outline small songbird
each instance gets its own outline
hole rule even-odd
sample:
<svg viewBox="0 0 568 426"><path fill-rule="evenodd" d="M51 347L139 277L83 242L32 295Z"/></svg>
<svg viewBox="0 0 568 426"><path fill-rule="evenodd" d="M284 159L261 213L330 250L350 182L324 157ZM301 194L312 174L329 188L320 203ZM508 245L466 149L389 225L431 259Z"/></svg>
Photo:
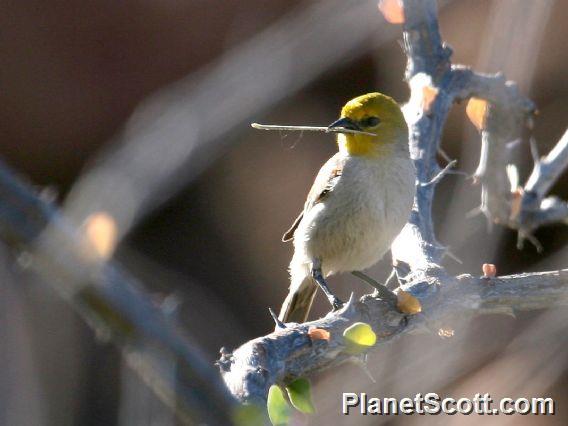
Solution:
<svg viewBox="0 0 568 426"><path fill-rule="evenodd" d="M280 312L279 319L284 322L304 322L307 317L318 285L323 291L335 310L343 304L328 288L325 278L333 274L363 270L375 264L386 252L407 221L412 207L415 190L415 170L409 154L408 129L400 106L391 98L380 93L370 93L352 99L342 108L340 118L329 126L328 130L338 133L337 140L339 151L325 163L320 170L308 195L303 211L283 237L283 241L293 240L294 254L290 264L291 286Z"/></svg>

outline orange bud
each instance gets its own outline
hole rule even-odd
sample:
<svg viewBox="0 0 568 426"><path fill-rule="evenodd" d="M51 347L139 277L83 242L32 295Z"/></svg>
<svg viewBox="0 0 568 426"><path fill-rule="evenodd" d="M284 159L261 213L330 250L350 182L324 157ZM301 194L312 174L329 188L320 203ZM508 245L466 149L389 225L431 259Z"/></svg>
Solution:
<svg viewBox="0 0 568 426"><path fill-rule="evenodd" d="M429 113L431 109L432 105L436 98L439 92L440 91L436 88L431 86L424 86L422 90L423 90L422 103L422 108L425 113Z"/></svg>
<svg viewBox="0 0 568 426"><path fill-rule="evenodd" d="M397 307L400 312L407 314L415 314L421 312L422 308L419 300L408 292L401 290L397 294Z"/></svg>
<svg viewBox="0 0 568 426"><path fill-rule="evenodd" d="M327 330L319 328L310 328L308 332L308 335L312 341L317 340L324 340L329 341L330 339L330 334Z"/></svg>
<svg viewBox="0 0 568 426"><path fill-rule="evenodd" d="M510 218L511 220L515 220L518 216L521 210L523 191L524 190L520 187L513 191L512 192L511 209L510 214Z"/></svg>
<svg viewBox="0 0 568 426"><path fill-rule="evenodd" d="M488 263L484 263L482 266L483 276L485 278L493 278L495 277L497 273L496 266L493 264Z"/></svg>
<svg viewBox="0 0 568 426"><path fill-rule="evenodd" d="M466 113L468 117L478 130L484 130L486 125L486 120L488 109L488 102L482 99L476 98L471 98L468 102L466 109Z"/></svg>
<svg viewBox="0 0 568 426"><path fill-rule="evenodd" d="M383 15L386 21L392 24L403 24L405 21L405 17L403 5L401 0L380 0L378 4L378 8Z"/></svg>

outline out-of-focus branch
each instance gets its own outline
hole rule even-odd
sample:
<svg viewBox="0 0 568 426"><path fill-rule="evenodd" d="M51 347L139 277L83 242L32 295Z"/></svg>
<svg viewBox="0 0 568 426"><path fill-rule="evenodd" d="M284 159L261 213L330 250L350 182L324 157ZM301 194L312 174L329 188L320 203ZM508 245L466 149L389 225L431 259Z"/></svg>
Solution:
<svg viewBox="0 0 568 426"><path fill-rule="evenodd" d="M525 191L534 193L538 201L542 200L560 176L565 172L568 167L568 129L560 140L547 156L540 158L535 158L535 165L531 175L528 180L525 186Z"/></svg>
<svg viewBox="0 0 568 426"><path fill-rule="evenodd" d="M439 33L436 0L404 0L400 2L384 0L383 8L396 8L399 3L403 5L402 11L391 11L393 16L404 16L404 45L408 60L406 75L411 91L411 97L404 110L410 133L410 150L417 172L415 204L408 223L392 246L393 260L403 289L421 302L421 313L410 317L403 315L393 301L365 295L359 302L352 298L343 310L328 314L325 318L305 324L288 324L286 328L246 343L231 354L224 353L220 361L221 371L232 393L244 402L263 403L270 386L275 383L284 384L292 380L353 359L343 337L343 330L359 321L366 322L376 331L379 345L412 331L431 329L462 316L496 312L510 313L515 310L536 309L568 304L568 270L494 278L475 278L468 275L453 277L440 265L445 249L436 240L432 218L432 206L436 184L448 169L439 167L437 159L443 128L449 111L455 101L476 97L490 101L489 113L485 115L482 157L477 176L484 184L484 200L488 209L500 208L499 200L487 186L487 182L507 183L504 167L499 167L505 145L518 137L534 109L533 103L520 94L515 84L507 81L503 76L478 74L468 68L450 64L451 48L443 43ZM309 338L312 327L330 332L330 338Z"/></svg>
<svg viewBox="0 0 568 426"><path fill-rule="evenodd" d="M75 224L80 224L93 212L104 211L111 215L118 224L119 239L144 217L182 189L231 144L235 142L243 125L260 117L284 99L293 95L332 67L363 55L385 41L394 38L396 31L390 26L377 26L373 18L374 4L355 0L327 0L303 3L258 34L224 54L210 65L159 91L144 101L126 124L124 131L115 138L88 171L78 180L65 203L65 212Z"/></svg>
<svg viewBox="0 0 568 426"><path fill-rule="evenodd" d="M511 205L513 197L506 165L508 161L510 144L520 138L527 118L525 112L520 108L515 108L506 104L497 103L492 100L490 104L481 104L480 108L486 108L486 112L482 113L481 147L480 162L474 176L474 180L481 183L481 203L480 210L489 218L495 222L505 224L510 223L512 209Z"/></svg>
<svg viewBox="0 0 568 426"><path fill-rule="evenodd" d="M97 235L72 227L54 206L33 192L29 187L17 180L7 167L0 163L0 236L26 259L23 263L28 264L45 278L95 330L101 338L110 339L123 350L127 362L156 393L186 424L190 420L205 420L215 424L228 423L235 401L229 393L215 370L200 351L198 346L182 333L160 307L141 291L140 283L116 263L105 259L97 248ZM164 368L163 353L172 356L180 361L179 376L173 375L170 368Z"/></svg>
<svg viewBox="0 0 568 426"><path fill-rule="evenodd" d="M568 132L566 132L550 153L543 158L539 158L535 142L531 140L534 164L533 170L524 187L519 185L517 167L509 163L509 146L521 135L522 123L517 122L511 125L511 111L490 106L486 119L486 127L482 131L482 146L480 163L475 175L482 185L482 201L480 209L490 220L518 231L519 248L521 248L524 240L528 239L540 252L543 248L533 234L536 229L544 225L556 223L568 223L568 203L555 196L546 196L554 183L568 168ZM504 132L502 128L509 128L509 132Z"/></svg>
<svg viewBox="0 0 568 426"><path fill-rule="evenodd" d="M497 223L518 231L518 245L520 249L525 239L531 241L540 252L543 248L533 235L534 231L541 226L557 222L566 223L568 216L568 204L554 196L545 197L554 182L568 168L568 136L564 136L548 156L543 159L538 158L536 143L531 138L531 149L533 153L534 167L532 174L524 187L519 184L519 174L515 165L511 164L511 147L524 138L526 133L532 129L532 118L535 108L529 100L515 94L517 90L515 84L509 82L487 87L480 91L471 90L465 95L484 99L486 103L477 101L476 126L481 130L481 152L479 165L473 178L481 184L481 204L479 209L487 218L490 224ZM514 21L511 17L512 8L523 14L529 13L533 24L526 30L533 35L534 40L529 40L523 45L539 45L543 22L550 12L552 2L541 2L534 5L534 10L528 11L517 6L506 6L498 7L501 20ZM526 59L519 64L515 58L517 66L526 67L529 76L534 66L528 58L531 52L525 49L522 56ZM503 87L509 95L503 97Z"/></svg>
<svg viewBox="0 0 568 426"><path fill-rule="evenodd" d="M568 168L568 129L560 140L547 156L539 158L534 145L534 168L522 192L520 207L518 215L519 230L524 236L531 235L533 230L543 225L559 222L568 224L568 203L554 196L545 197L553 185Z"/></svg>

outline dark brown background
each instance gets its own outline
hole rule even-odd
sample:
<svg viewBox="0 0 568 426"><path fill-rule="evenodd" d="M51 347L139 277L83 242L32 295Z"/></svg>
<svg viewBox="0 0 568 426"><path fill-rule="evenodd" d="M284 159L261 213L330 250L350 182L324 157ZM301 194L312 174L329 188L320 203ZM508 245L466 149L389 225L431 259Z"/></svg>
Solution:
<svg viewBox="0 0 568 426"><path fill-rule="evenodd" d="M310 1L122 0L28 0L0 2L0 156L36 184L57 186L61 200L95 153L115 135L140 101L155 90L202 67L281 17L287 10ZM132 230L116 255L158 294L175 293L181 301L179 316L214 361L220 346L233 347L273 328L266 307L278 308L286 293L290 245L280 244L280 237L300 209L317 168L335 151L331 138L322 135L282 136L242 129L214 164L176 196ZM489 392L498 395L524 396L553 395L560 406L560 414L552 418L494 417L483 421L566 424L567 344L565 310L521 314L517 320L504 316L482 318L456 328L456 338L442 341L435 336L406 339L371 357L370 369L379 381L373 385L359 369L347 367L341 372L321 376L314 391L320 414L312 420L316 425L332 419L353 424L374 424L381 419L360 417L337 418L340 391L367 391L376 396L412 395L419 391L435 391L454 396ZM120 359L114 347L100 343L65 304L32 277L23 275L0 294L8 302L0 327L7 327L9 373L0 374L0 397L12 402L0 403L0 419L18 419L20 424L91 425L130 423L124 410L126 376L120 374ZM541 110L534 131L542 153L551 148L565 130L568 83L566 76L568 1L554 1L550 15L535 32L543 38L529 58L535 74L517 66L517 47L526 44L521 30L503 50L487 53L489 38L497 44L506 31L490 33L498 2L520 10L531 0L455 0L440 13L443 37L455 48L454 61L489 72L504 70L509 78L517 79ZM531 246L517 252L514 233L496 228L489 237L483 218L465 219L465 213L479 204L479 190L462 176L450 176L440 185L435 213L440 238L464 263L447 262L452 271L479 274L481 262L496 263L499 274L566 267L567 228L558 225L537 232L547 251L539 256ZM265 119L285 124L330 123L346 100L364 92L380 90L403 102L409 94L402 77L406 60L396 39L329 71L303 91L268 111ZM464 118L463 104L453 110L444 135L443 148L453 158L458 158L462 171L474 172L480 145L472 127ZM343 298L354 290L360 293L369 290L349 276L331 279L331 284ZM527 146L516 149L523 177L531 170ZM565 175L553 191L568 199L568 184ZM378 278L387 275L388 261L372 270ZM444 417L433 421L470 422L476 418ZM319 299L319 314L327 306ZM403 421L432 419L414 417Z"/></svg>

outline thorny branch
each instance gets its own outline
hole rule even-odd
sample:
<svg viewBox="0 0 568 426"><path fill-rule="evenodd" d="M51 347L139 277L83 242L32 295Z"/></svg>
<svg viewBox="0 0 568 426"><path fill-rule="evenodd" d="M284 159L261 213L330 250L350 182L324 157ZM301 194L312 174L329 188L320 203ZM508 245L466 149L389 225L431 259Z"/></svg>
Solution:
<svg viewBox="0 0 568 426"><path fill-rule="evenodd" d="M404 14L403 34L405 51L408 59L406 75L411 91L411 97L404 110L410 131L410 149L417 171L415 205L408 223L392 246L393 262L397 268L402 290L409 292L421 302L423 312L408 318L399 312L394 301L368 295L357 301L352 297L344 308L321 319L303 324L288 324L269 335L249 341L231 353L224 352L219 362L224 379L232 393L243 402L264 404L269 387L273 384L284 384L292 380L339 364L353 358L348 352L342 333L349 326L358 321L369 323L378 335L377 345L382 345L411 331L430 329L435 325L457 316L542 308L568 304L568 270L516 275L497 278L476 278L469 275L450 276L440 264L446 249L436 241L432 218L432 206L436 184L447 170L440 167L436 159L446 118L454 102L474 97L484 99L489 104L482 133L481 161L476 175L482 186L482 208L487 215L526 234L542 224L565 219L566 204L553 197L543 198L553 182L568 165L568 137L564 137L557 147L545 158L536 162L535 169L524 190L515 220L510 219L514 200L506 173L506 145L521 136L534 111L533 103L520 94L515 84L507 81L502 74L486 75L477 73L466 67L450 64L451 48L443 43L439 32L435 0L403 0ZM326 329L330 334L330 339L312 340L308 332L312 328Z"/></svg>
<svg viewBox="0 0 568 426"><path fill-rule="evenodd" d="M508 164L510 148L522 135L523 127L518 125L519 117L515 120L515 111L505 106L490 104L485 119L485 125L482 131L482 147L479 165L474 176L475 181L481 182L482 190L482 198L479 210L491 221L518 231L518 247L522 248L524 240L528 239L540 252L543 248L533 234L534 230L544 225L555 223L568 223L568 204L555 196L546 196L556 181L568 167L568 131L546 157L539 158L535 141L531 138L531 148L534 164L533 170L524 187L519 185L519 178L517 168L514 164ZM527 124L532 126L532 117Z"/></svg>
<svg viewBox="0 0 568 426"><path fill-rule="evenodd" d="M513 190L514 179L511 178L511 187L514 194L521 193L520 211L516 212L513 208L511 215L516 221L519 232L519 244L522 245L523 238L529 239L539 250L541 246L532 234L533 230L543 225L554 223L568 223L568 203L555 196L545 196L556 181L568 166L568 129L557 144L546 157L539 158L534 144L533 149L534 168L527 182L522 190Z"/></svg>

